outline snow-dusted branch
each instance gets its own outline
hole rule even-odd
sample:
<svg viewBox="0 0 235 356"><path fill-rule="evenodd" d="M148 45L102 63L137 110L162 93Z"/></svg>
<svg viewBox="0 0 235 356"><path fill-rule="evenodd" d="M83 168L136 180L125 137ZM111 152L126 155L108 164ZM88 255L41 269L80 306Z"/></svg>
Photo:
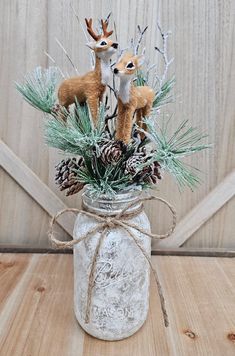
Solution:
<svg viewBox="0 0 235 356"><path fill-rule="evenodd" d="M148 26L146 26L142 31L141 29L139 25L137 26L138 32L139 37L138 37L136 45L134 49L135 56L136 54L137 56L139 49L140 45L142 41L144 35L148 28Z"/></svg>
<svg viewBox="0 0 235 356"><path fill-rule="evenodd" d="M140 26L141 25L137 25L138 34L137 35L137 39L132 38L131 41L131 48L132 48L135 55L137 55L138 54L140 45L143 39L144 35L146 32L148 28L148 26L147 26L142 30Z"/></svg>
<svg viewBox="0 0 235 356"><path fill-rule="evenodd" d="M158 82L158 83L160 90L165 81L167 77L169 67L174 60L174 58L169 59L168 56L168 38L171 33L170 31L164 32L159 24L160 23L157 23L157 27L161 35L162 41L162 47L155 46L155 48L162 57L164 62L164 68L162 76L156 75L156 78Z"/></svg>

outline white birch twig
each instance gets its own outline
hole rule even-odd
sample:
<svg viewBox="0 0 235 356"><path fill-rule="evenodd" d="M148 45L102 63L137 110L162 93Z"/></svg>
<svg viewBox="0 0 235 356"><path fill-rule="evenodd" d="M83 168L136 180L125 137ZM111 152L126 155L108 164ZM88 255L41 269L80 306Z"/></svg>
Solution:
<svg viewBox="0 0 235 356"><path fill-rule="evenodd" d="M157 23L157 27L161 35L162 39L162 48L160 48L157 46L155 46L155 50L157 50L162 56L164 64L164 68L162 76L157 75L155 76L156 80L159 84L159 86L160 90L166 79L169 67L173 61L175 59L173 58L169 59L168 56L168 38L171 33L170 31L164 32L159 24L160 23ZM155 84L156 86L156 81Z"/></svg>

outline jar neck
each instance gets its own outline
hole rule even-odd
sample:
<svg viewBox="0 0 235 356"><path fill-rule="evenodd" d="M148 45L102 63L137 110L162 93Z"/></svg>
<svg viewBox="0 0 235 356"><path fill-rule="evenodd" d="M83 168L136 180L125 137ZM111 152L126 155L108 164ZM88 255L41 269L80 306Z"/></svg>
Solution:
<svg viewBox="0 0 235 356"><path fill-rule="evenodd" d="M87 191L86 189L82 196L82 201L84 210L103 216L115 216L118 214L130 204L135 204L129 208L125 211L125 215L137 214L141 211L142 203L138 201L142 192L137 191L121 193L116 194L115 197L110 199L107 195L102 195L97 199L95 200L90 197L88 189Z"/></svg>

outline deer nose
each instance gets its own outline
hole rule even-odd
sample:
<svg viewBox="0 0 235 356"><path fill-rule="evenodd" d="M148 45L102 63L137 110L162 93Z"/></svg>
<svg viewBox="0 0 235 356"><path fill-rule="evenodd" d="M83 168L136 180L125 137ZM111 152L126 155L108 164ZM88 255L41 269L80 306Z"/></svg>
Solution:
<svg viewBox="0 0 235 356"><path fill-rule="evenodd" d="M119 70L116 68L114 68L114 74L117 74Z"/></svg>
<svg viewBox="0 0 235 356"><path fill-rule="evenodd" d="M117 49L118 47L118 43L113 43L112 46L113 48Z"/></svg>

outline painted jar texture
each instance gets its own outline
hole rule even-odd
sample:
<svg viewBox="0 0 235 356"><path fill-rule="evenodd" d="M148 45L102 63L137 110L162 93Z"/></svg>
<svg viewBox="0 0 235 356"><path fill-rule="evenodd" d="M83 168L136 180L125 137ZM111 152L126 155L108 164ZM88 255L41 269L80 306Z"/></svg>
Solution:
<svg viewBox="0 0 235 356"><path fill-rule="evenodd" d="M146 320L149 306L150 269L147 260L128 233L123 228L115 227L109 229L101 245L97 259L92 292L90 311L90 318L88 323L85 322L87 304L88 282L92 261L97 243L101 232L97 232L87 239L74 246L74 308L76 317L79 323L85 331L95 337L105 340L119 340L127 337L135 333L143 324ZM103 216L114 216L129 204L138 199L140 192L133 193L117 194L113 200L108 199L105 195L98 200L92 201L87 192L83 193L83 204L86 210ZM74 228L74 239L78 239L97 224L95 218L86 216L83 214L78 214ZM127 220L134 223L144 229L150 232L150 223L144 211L138 212L141 204L138 204L127 210L126 213L133 213L131 218ZM145 235L131 228L139 243L149 256L151 255L151 239Z"/></svg>

